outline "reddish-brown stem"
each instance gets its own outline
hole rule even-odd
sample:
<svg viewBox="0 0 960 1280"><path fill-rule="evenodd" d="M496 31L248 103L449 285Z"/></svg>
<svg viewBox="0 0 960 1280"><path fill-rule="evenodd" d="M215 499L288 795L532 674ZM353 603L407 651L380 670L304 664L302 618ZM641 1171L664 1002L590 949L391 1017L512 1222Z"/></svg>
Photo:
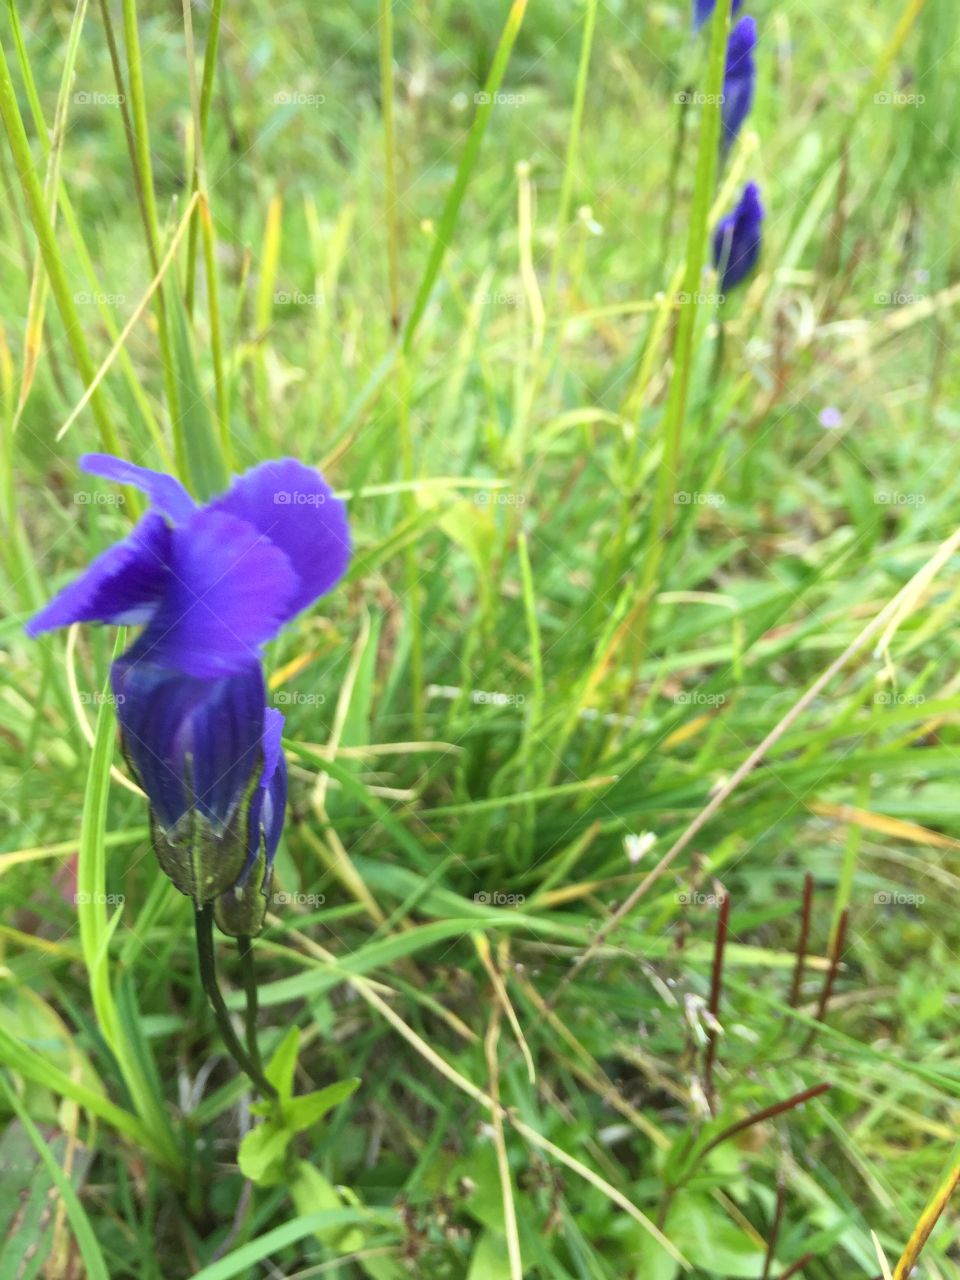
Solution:
<svg viewBox="0 0 960 1280"><path fill-rule="evenodd" d="M824 1082L799 1093L750 1115L724 1129L701 1150L697 1158L697 1165L712 1150L738 1133L758 1123L784 1113L829 1090L832 1085Z"/></svg>
<svg viewBox="0 0 960 1280"><path fill-rule="evenodd" d="M761 1280L768 1280L775 1253L781 1226L785 1202L785 1182L782 1169L777 1180L776 1200L774 1213Z"/></svg>
<svg viewBox="0 0 960 1280"><path fill-rule="evenodd" d="M820 995L815 1017L817 1022L822 1022L832 993L841 960L848 922L849 908L844 908L839 919L831 950L829 966ZM817 1028L812 1026L800 1050L801 1054L809 1049L815 1037Z"/></svg>
<svg viewBox="0 0 960 1280"><path fill-rule="evenodd" d="M715 1092L713 1074L718 1034L718 1021L719 1007L722 989L722 976L730 908L730 896L725 893L719 904L719 913L717 923L708 1010L711 1016L709 1022L704 1068L704 1091L712 1113L715 1109Z"/></svg>
<svg viewBox="0 0 960 1280"><path fill-rule="evenodd" d="M804 883L803 902L800 933L798 941L795 966L789 1002L792 1007L796 1007L799 1002L800 993L806 958L809 936L814 882L812 876L809 872L804 875Z"/></svg>
<svg viewBox="0 0 960 1280"><path fill-rule="evenodd" d="M740 1132L758 1123L784 1113L829 1090L832 1085L824 1082L750 1115L724 1129L697 1152L678 1183L664 1185L656 1221L658 1227L663 1229L670 1205L676 1192L693 1174L707 1155L718 1146Z"/></svg>
<svg viewBox="0 0 960 1280"><path fill-rule="evenodd" d="M815 1260L815 1255L812 1253L807 1253L790 1266L786 1271L781 1274L779 1280L789 1280L789 1278L797 1274L809 1263Z"/></svg>

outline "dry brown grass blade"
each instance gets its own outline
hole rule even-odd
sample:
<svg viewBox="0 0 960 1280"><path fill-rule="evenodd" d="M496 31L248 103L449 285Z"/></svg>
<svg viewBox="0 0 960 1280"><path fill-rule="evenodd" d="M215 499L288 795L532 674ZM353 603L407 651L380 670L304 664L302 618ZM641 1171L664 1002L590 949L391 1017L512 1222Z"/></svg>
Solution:
<svg viewBox="0 0 960 1280"><path fill-rule="evenodd" d="M942 1215L960 1179L960 1161L957 1161L937 1191L918 1221L907 1245L894 1271L892 1280L905 1280L909 1276L934 1228Z"/></svg>

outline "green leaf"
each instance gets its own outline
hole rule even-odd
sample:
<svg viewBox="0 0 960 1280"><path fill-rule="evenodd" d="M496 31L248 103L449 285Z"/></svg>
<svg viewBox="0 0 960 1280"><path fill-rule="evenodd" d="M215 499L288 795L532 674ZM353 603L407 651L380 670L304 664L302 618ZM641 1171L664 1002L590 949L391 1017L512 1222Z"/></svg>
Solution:
<svg viewBox="0 0 960 1280"><path fill-rule="evenodd" d="M292 1097L293 1081L298 1057L300 1036L299 1028L295 1024L287 1032L265 1069L266 1078L277 1090L281 1104L285 1103Z"/></svg>
<svg viewBox="0 0 960 1280"><path fill-rule="evenodd" d="M711 1275L729 1277L733 1280L756 1280L762 1273L766 1252L723 1213L714 1202L702 1196L687 1193L678 1195L668 1216L665 1230L670 1239L691 1263Z"/></svg>
<svg viewBox="0 0 960 1280"><path fill-rule="evenodd" d="M295 1132L277 1119L269 1119L247 1133L241 1143L238 1154L238 1163L244 1176L259 1185L273 1185L283 1176L283 1160L288 1146Z"/></svg>
<svg viewBox="0 0 960 1280"><path fill-rule="evenodd" d="M290 1097L299 1036L288 1033L271 1061L267 1074L280 1092L280 1111L275 1102L257 1104L251 1109L260 1114L268 1113L268 1118L245 1136L240 1146L238 1161L245 1176L259 1185L274 1185L284 1176L284 1160L289 1143L297 1133L307 1130L336 1105L354 1092L360 1082L358 1078L336 1082L320 1090L294 1098Z"/></svg>
<svg viewBox="0 0 960 1280"><path fill-rule="evenodd" d="M323 1089L290 1099L283 1107L284 1121L296 1132L306 1130L316 1123L334 1107L354 1093L360 1083L360 1078L351 1078L331 1084Z"/></svg>
<svg viewBox="0 0 960 1280"><path fill-rule="evenodd" d="M504 1238L491 1231L484 1231L479 1240L472 1254L467 1280L503 1280L503 1270L507 1247ZM643 1274L646 1280L647 1274L645 1270ZM652 1280L659 1280L656 1276Z"/></svg>
<svg viewBox="0 0 960 1280"><path fill-rule="evenodd" d="M344 1203L341 1195L331 1182L313 1165L302 1159L297 1165L289 1189L298 1212L302 1214L342 1209ZM315 1233L320 1241L334 1246L343 1253L355 1251L362 1247L364 1240L363 1232L357 1227L327 1226L318 1229Z"/></svg>
<svg viewBox="0 0 960 1280"><path fill-rule="evenodd" d="M648 1232L637 1229L634 1256L637 1276L642 1276L644 1280L675 1280L681 1273L680 1264L670 1256L658 1241ZM670 1229L669 1237L674 1240L674 1233Z"/></svg>

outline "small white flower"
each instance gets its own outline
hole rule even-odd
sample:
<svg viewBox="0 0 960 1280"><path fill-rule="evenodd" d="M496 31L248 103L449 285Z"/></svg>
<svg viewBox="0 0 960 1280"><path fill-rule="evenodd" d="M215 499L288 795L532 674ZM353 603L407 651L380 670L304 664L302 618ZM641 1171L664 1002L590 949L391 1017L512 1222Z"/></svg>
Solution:
<svg viewBox="0 0 960 1280"><path fill-rule="evenodd" d="M651 831L638 834L628 834L623 838L624 849L631 865L637 865L652 848L656 841L656 836Z"/></svg>

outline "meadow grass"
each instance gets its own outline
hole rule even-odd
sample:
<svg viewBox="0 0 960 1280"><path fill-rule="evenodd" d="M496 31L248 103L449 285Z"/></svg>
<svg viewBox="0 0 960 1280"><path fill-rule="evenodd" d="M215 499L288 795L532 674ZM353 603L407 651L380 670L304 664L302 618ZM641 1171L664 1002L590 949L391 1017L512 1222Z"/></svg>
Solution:
<svg viewBox="0 0 960 1280"><path fill-rule="evenodd" d="M957 1177L960 813L955 613L960 590L956 204L960 193L960 16L951 0L757 0L759 78L754 113L729 156L717 153L726 12L695 39L684 0L329 4L9 3L0 25L0 349L4 610L0 626L0 902L0 1276L597 1278L907 1276L960 1277L949 1198ZM106 628L28 641L24 620L137 518L140 502L79 473L77 455L101 448L179 475L201 497L260 460L291 455L320 468L347 500L356 549L346 582L270 646L271 702L284 712L292 795L267 928L255 946L263 1056L295 1095L339 1082L288 1150L281 1179L243 1177L236 1153L254 1125L248 1085L224 1053L196 973L190 905L158 871L143 804L120 759L106 680L115 638ZM709 262L709 232L749 178L761 184L768 215L760 270L723 300ZM244 982L236 952L221 938L218 962L239 1027Z"/></svg>

